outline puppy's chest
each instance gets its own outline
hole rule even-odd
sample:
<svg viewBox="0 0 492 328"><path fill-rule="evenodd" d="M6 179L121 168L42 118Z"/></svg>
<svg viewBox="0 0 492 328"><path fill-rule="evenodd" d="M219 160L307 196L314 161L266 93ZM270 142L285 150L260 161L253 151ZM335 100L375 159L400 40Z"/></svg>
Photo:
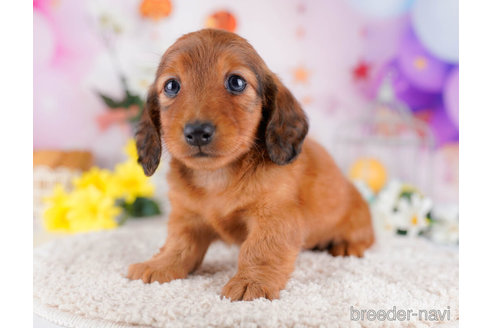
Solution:
<svg viewBox="0 0 492 328"><path fill-rule="evenodd" d="M231 181L231 173L226 169L220 169L213 171L197 171L193 172L191 179L192 185L199 188L204 190L206 194L214 193L217 194L227 189Z"/></svg>
<svg viewBox="0 0 492 328"><path fill-rule="evenodd" d="M246 239L247 235L247 220L244 215L244 210L239 209L226 215L208 215L204 218L210 226L212 226L221 239L228 243L240 244Z"/></svg>
<svg viewBox="0 0 492 328"><path fill-rule="evenodd" d="M208 172L202 175L198 175L194 177L194 185L199 188L199 196L193 195L190 200L193 204L195 211L201 214L203 218L220 236L225 241L231 243L241 243L246 238L247 228L248 209L251 204L252 198L249 191L238 185L231 182L231 178L228 172L219 170L214 172Z"/></svg>
<svg viewBox="0 0 492 328"><path fill-rule="evenodd" d="M203 202L201 207L195 207L195 212L200 213L203 220L217 232L221 239L229 243L241 243L246 239L248 220L248 210L247 206L241 206L242 204L234 202L232 199L218 196L210 201Z"/></svg>

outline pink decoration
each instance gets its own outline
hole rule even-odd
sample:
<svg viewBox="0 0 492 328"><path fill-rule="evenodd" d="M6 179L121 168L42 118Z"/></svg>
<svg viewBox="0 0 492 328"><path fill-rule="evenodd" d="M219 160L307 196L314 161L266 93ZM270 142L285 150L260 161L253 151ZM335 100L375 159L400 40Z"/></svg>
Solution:
<svg viewBox="0 0 492 328"><path fill-rule="evenodd" d="M105 112L97 116L96 120L101 131L105 131L110 127L115 124L119 125L122 131L130 135L129 125L128 124L128 120L136 116L140 110L138 106L133 106L128 109L124 108L117 108L109 109Z"/></svg>
<svg viewBox="0 0 492 328"><path fill-rule="evenodd" d="M59 2L42 0L37 0L33 2L34 46L33 73L34 77L33 114L34 149L55 148L62 149L71 147L84 148L91 144L95 134L90 130L96 131L92 117L103 108L93 91L82 84L92 62L91 60L98 52L99 46L97 37L87 24L86 6L84 1L63 1Z"/></svg>
<svg viewBox="0 0 492 328"><path fill-rule="evenodd" d="M445 108L448 115L451 120L458 129L459 125L459 68L457 67L450 72L445 83L443 96Z"/></svg>
<svg viewBox="0 0 492 328"><path fill-rule="evenodd" d="M436 138L436 145L441 146L447 143L457 141L459 140L459 134L458 130L452 121L449 119L443 106L439 106L433 110L432 115L429 122L433 132Z"/></svg>
<svg viewBox="0 0 492 328"><path fill-rule="evenodd" d="M51 64L55 51L55 36L51 24L44 14L42 14L38 11L33 11L33 23L36 27L34 31L33 45L34 59L34 66L48 65Z"/></svg>

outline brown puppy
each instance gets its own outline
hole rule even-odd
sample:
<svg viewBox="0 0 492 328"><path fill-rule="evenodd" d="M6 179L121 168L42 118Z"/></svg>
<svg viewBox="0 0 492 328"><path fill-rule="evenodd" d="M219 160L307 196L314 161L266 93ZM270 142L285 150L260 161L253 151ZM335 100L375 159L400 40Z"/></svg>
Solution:
<svg viewBox="0 0 492 328"><path fill-rule="evenodd" d="M304 112L294 97L270 70L248 42L235 34L217 30L206 29L183 36L166 51L159 66L154 84L150 88L140 127L136 137L140 162L146 174L151 175L158 166L162 149L161 141L172 156L168 178L172 208L169 219L167 240L161 250L148 261L131 265L128 274L129 279L141 279L147 283L157 281L162 283L185 277L200 265L210 244L217 239L241 245L237 272L222 290L222 295L233 300L251 300L261 297L272 299L278 298L294 268L296 257L302 248L328 248L333 255L361 255L374 241L370 214L366 203L350 182L346 179L325 150L311 139L305 139L308 129L308 123Z"/></svg>

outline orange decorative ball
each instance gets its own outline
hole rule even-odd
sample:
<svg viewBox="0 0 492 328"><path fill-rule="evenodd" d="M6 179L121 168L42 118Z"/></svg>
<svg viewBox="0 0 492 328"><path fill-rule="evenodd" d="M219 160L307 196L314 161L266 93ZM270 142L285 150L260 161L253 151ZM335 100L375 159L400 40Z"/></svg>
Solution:
<svg viewBox="0 0 492 328"><path fill-rule="evenodd" d="M361 158L354 163L351 167L349 171L349 177L353 180L360 180L365 182L375 193L379 192L386 183L387 177L386 169L382 163L378 160L373 158Z"/></svg>
<svg viewBox="0 0 492 328"><path fill-rule="evenodd" d="M206 28L211 28L222 29L231 32L235 32L237 25L236 19L233 14L227 11L217 11L208 17L205 24Z"/></svg>
<svg viewBox="0 0 492 328"><path fill-rule="evenodd" d="M170 0L143 0L141 3L139 8L141 16L145 18L149 18L157 21L158 20L169 16L172 10L172 5Z"/></svg>

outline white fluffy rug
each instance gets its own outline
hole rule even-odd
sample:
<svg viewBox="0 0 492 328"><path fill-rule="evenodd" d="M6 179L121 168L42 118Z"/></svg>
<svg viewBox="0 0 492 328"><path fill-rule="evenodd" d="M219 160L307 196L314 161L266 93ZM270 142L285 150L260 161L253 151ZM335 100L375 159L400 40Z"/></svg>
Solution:
<svg viewBox="0 0 492 328"><path fill-rule="evenodd" d="M129 264L147 259L163 244L165 237L165 223L161 220L146 219L115 230L74 236L53 241L34 249L34 313L60 325L70 327L127 327L132 326L181 327L390 327L402 326L423 327L440 325L458 327L458 248L440 247L421 239L395 238L380 240L368 251L364 259L333 257L324 252L302 252L297 261L296 268L285 290L281 292L280 299L272 302L264 299L248 302L231 302L220 298L221 288L236 271L238 248L219 243L212 245L200 269L188 278L161 285L157 283L147 285L139 281L130 281L124 277ZM419 321L417 317L411 315L408 321L351 320L351 307L355 310L405 310L450 310L450 320L438 321Z"/></svg>

